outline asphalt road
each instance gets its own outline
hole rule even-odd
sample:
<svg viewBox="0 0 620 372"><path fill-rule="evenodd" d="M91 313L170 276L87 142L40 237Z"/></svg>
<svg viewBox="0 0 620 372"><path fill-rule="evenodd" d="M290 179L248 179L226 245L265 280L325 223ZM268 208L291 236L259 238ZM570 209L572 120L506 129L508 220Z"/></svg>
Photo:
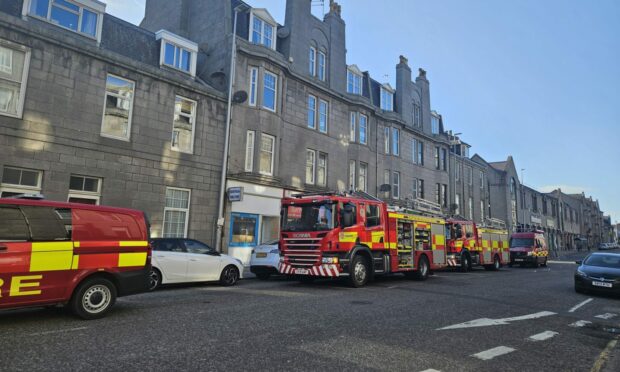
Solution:
<svg viewBox="0 0 620 372"><path fill-rule="evenodd" d="M95 321L78 320L60 309L32 309L0 312L0 370L148 370L315 370L500 371L588 371L608 353L607 347L620 331L620 299L582 295L574 292L571 284L575 264L555 263L546 268L504 268L497 273L478 270L469 273L439 272L423 283L396 276L383 278L364 288L352 289L341 283L326 281L304 284L283 280L247 280L230 289L213 284L167 287L152 293L122 298L107 318Z"/></svg>

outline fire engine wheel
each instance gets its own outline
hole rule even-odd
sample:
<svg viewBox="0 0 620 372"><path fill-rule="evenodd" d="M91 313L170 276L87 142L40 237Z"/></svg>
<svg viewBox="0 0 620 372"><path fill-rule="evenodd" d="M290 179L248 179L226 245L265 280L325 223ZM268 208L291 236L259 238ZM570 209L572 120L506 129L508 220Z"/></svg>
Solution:
<svg viewBox="0 0 620 372"><path fill-rule="evenodd" d="M349 284L355 288L364 286L368 281L370 273L369 266L365 257L360 255L356 255L352 260L349 278Z"/></svg>
<svg viewBox="0 0 620 372"><path fill-rule="evenodd" d="M545 259L543 263L540 265L543 267L547 267L547 263L548 259L546 256Z"/></svg>
<svg viewBox="0 0 620 372"><path fill-rule="evenodd" d="M418 264L418 269L415 273L415 278L418 280L423 281L427 279L429 275L430 271L428 260L426 256L422 256L419 261Z"/></svg>
<svg viewBox="0 0 620 372"><path fill-rule="evenodd" d="M500 261L498 256L496 254L493 258L493 264L487 265L484 266L485 269L491 271L498 271L501 267Z"/></svg>
<svg viewBox="0 0 620 372"><path fill-rule="evenodd" d="M224 286L232 286L236 284L239 278L239 271L235 266L231 265L225 267L221 274L220 279L220 284Z"/></svg>
<svg viewBox="0 0 620 372"><path fill-rule="evenodd" d="M70 303L70 307L74 314L84 319L88 320L101 318L106 315L115 302L117 295L117 291L115 285L107 279L99 277L95 277L87 280L80 284L74 293Z"/></svg>

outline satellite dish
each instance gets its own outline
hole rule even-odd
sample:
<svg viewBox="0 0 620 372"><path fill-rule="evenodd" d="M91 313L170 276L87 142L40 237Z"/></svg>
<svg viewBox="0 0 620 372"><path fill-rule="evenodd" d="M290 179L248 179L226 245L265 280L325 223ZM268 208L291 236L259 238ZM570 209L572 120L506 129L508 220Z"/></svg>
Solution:
<svg viewBox="0 0 620 372"><path fill-rule="evenodd" d="M247 100L248 96L248 93L245 91L238 91L233 94L232 101L237 104L243 103Z"/></svg>
<svg viewBox="0 0 620 372"><path fill-rule="evenodd" d="M390 192L391 190L391 185L389 184L382 184L381 186L380 184L379 191L382 192Z"/></svg>
<svg viewBox="0 0 620 372"><path fill-rule="evenodd" d="M277 32L277 36L280 38L285 38L289 36L290 34L290 28L286 26L279 28Z"/></svg>

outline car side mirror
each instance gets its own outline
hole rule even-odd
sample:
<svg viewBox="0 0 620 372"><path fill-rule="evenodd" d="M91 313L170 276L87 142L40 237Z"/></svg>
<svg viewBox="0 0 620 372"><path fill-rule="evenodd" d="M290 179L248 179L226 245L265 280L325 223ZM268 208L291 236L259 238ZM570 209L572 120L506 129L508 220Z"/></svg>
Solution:
<svg viewBox="0 0 620 372"><path fill-rule="evenodd" d="M574 262L577 264L580 265L582 264L582 261L580 260L578 260Z"/></svg>

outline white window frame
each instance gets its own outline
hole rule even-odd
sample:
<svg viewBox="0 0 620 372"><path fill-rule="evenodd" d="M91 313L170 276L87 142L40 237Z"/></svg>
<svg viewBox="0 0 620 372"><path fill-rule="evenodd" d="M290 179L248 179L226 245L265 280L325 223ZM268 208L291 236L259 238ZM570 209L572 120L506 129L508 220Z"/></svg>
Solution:
<svg viewBox="0 0 620 372"><path fill-rule="evenodd" d="M434 135L438 135L439 133L440 126L439 123L439 117L433 113L431 115L431 133Z"/></svg>
<svg viewBox="0 0 620 372"><path fill-rule="evenodd" d="M0 80L5 80L15 84L16 83L20 85L17 105L16 108L16 115L8 112L0 111L0 116L15 117L13 118L23 119L23 111L28 78L31 54L31 50L26 47L6 40L0 39L0 46L11 51L11 69L14 65L14 60L13 53L16 51L24 53L24 62L22 76L20 82L3 78L0 78Z"/></svg>
<svg viewBox="0 0 620 372"><path fill-rule="evenodd" d="M349 160L349 169L348 182L348 186L351 190L355 190L356 188L356 181L357 183L356 176L357 175L356 168L356 161L354 160Z"/></svg>
<svg viewBox="0 0 620 372"><path fill-rule="evenodd" d="M245 163L244 167L246 172L253 172L254 162L255 135L256 137L255 131L249 129L246 133L246 144Z"/></svg>
<svg viewBox="0 0 620 372"><path fill-rule="evenodd" d="M386 84L386 85L381 86L380 91L380 107L382 110L390 112L393 111L394 90Z"/></svg>
<svg viewBox="0 0 620 372"><path fill-rule="evenodd" d="M261 135L260 154L258 155L262 154L263 150L262 145L262 138L265 137L272 139L272 145L270 155L271 153L270 172L267 172L260 170L260 155L259 158L259 173L265 175L269 176L273 176L274 172L275 150L276 144L276 140L275 136L270 135L263 133Z"/></svg>
<svg viewBox="0 0 620 372"><path fill-rule="evenodd" d="M328 133L329 129L329 102L325 100L319 99L318 112L318 117L317 128L319 132L324 133ZM323 131L323 129L321 129L321 121L324 116L325 123L325 127ZM325 112L321 109L325 106Z"/></svg>
<svg viewBox="0 0 620 372"><path fill-rule="evenodd" d="M400 199L400 172L396 171L395 170L392 174L393 179L392 180L393 187L392 190L392 195L393 199ZM397 191L395 193L394 189L395 190Z"/></svg>
<svg viewBox="0 0 620 372"><path fill-rule="evenodd" d="M30 8L33 0L26 0L23 2L22 15L24 17L29 16L34 18L43 20L54 25L91 39L95 39L97 43L101 43L103 20L105 12L106 4L96 0L65 0L79 7L80 9L78 17L78 22L77 31L58 24L52 21L51 18L52 0L49 0L47 14L46 18L38 15L30 13ZM85 9L97 15L97 25L95 35L81 32L82 25L83 11ZM61 6L59 6L62 8L67 9Z"/></svg>
<svg viewBox="0 0 620 372"><path fill-rule="evenodd" d="M384 151L386 155L390 154L391 148L391 131L390 127L386 127L388 126L384 127Z"/></svg>
<svg viewBox="0 0 620 372"><path fill-rule="evenodd" d="M415 100L413 103L413 113L414 127L421 127L422 125L421 112L421 106Z"/></svg>
<svg viewBox="0 0 620 372"><path fill-rule="evenodd" d="M395 157L400 155L400 130L397 128L392 127L392 136L391 140L392 148L392 153Z"/></svg>
<svg viewBox="0 0 620 372"><path fill-rule="evenodd" d="M368 116L367 116L363 114L359 114L359 129L360 133L359 138L359 143L366 145L368 142ZM362 137L361 132L362 134L362 128L363 128L364 135L363 140L362 142Z"/></svg>
<svg viewBox="0 0 620 372"><path fill-rule="evenodd" d="M194 78L196 71L198 47L197 43L191 41L166 30L161 30L156 33L156 40L161 40L160 47L160 66L165 66L184 73L189 74ZM190 60L189 71L187 71L182 68L176 66L176 48L182 50L188 51ZM172 65L165 62L165 54L166 44L169 44L175 48L174 57L175 60ZM178 52L181 59L182 57L182 52Z"/></svg>
<svg viewBox="0 0 620 372"><path fill-rule="evenodd" d="M358 188L362 191L366 192L367 188L368 176L368 163L360 162L360 166L358 174Z"/></svg>
<svg viewBox="0 0 620 372"><path fill-rule="evenodd" d="M312 77L316 76L317 72L317 51L315 47L314 46L310 46L309 51L309 72Z"/></svg>
<svg viewBox="0 0 620 372"><path fill-rule="evenodd" d="M349 141L352 142L356 142L357 136L357 127L356 123L357 117L357 113L355 112L350 112L350 126Z"/></svg>
<svg viewBox="0 0 620 372"><path fill-rule="evenodd" d="M69 192L68 194L67 201L69 202L71 198L87 199L95 201L98 206L100 203L102 184L103 179L99 177L86 176L86 175L71 174L70 177L76 177L93 179L97 179L97 191L93 192L81 190L77 190L69 188Z"/></svg>
<svg viewBox="0 0 620 372"><path fill-rule="evenodd" d="M166 200L165 202L166 197L164 192L164 212L162 222L162 232L161 236L164 237L165 221L166 215L166 211L186 211L184 226L184 234L183 238L187 238L188 232L189 217L191 208L191 189L180 188L174 187L166 187L165 191L170 190L177 190L181 191L188 192L188 205L186 209L182 208L166 207Z"/></svg>
<svg viewBox="0 0 620 372"><path fill-rule="evenodd" d="M318 112L317 103L318 101L316 96L310 94L308 95L307 108L307 115L308 115L306 124L307 128L315 130L317 129L317 116ZM312 112L312 126L310 126L310 115ZM311 99L313 102L313 107L311 107L310 103Z"/></svg>
<svg viewBox="0 0 620 372"><path fill-rule="evenodd" d="M461 194L457 193L455 195L455 203L457 207L456 207L455 211L455 215L460 215L461 210L460 212L461 207L460 202L460 195Z"/></svg>
<svg viewBox="0 0 620 372"><path fill-rule="evenodd" d="M255 107L257 104L258 85L259 69L256 67L250 67L250 71L249 94L249 98L248 102L249 106Z"/></svg>
<svg viewBox="0 0 620 372"><path fill-rule="evenodd" d="M278 100L278 75L275 74L268 71L263 72L263 86L262 103L262 107L267 110L273 112L277 112ZM274 106L275 107L271 108L265 105L265 95L264 93L267 88L265 82L265 76L267 76L268 75L273 76L274 78Z"/></svg>
<svg viewBox="0 0 620 372"><path fill-rule="evenodd" d="M10 166L3 166L3 173L1 178L0 176L0 196L3 192L20 193L40 193L41 191L43 171L34 169ZM4 177L4 171L8 168L15 170L24 171L35 172L38 174L37 179L37 185L35 186L22 185L18 184L2 183L2 177Z"/></svg>
<svg viewBox="0 0 620 372"><path fill-rule="evenodd" d="M133 107L135 98L136 88L136 82L113 74L107 73L106 76L106 87L104 97L104 101L102 119L100 132L100 136L108 138L120 140L130 142L131 138L131 134L133 111ZM121 96L116 94L109 93L107 89L107 80L108 76L112 76L118 79L123 80L132 84L133 86L133 91L130 104L128 116L127 133L127 137L120 137L108 134L103 132L103 127L105 120L105 115L107 99L108 93L120 99L125 99Z"/></svg>
<svg viewBox="0 0 620 372"><path fill-rule="evenodd" d="M352 65L347 67L347 93L357 95L362 95L363 91L363 74L356 65ZM352 86L350 91L349 89L349 80L353 81L352 82ZM359 80L359 86L355 85Z"/></svg>
<svg viewBox="0 0 620 372"><path fill-rule="evenodd" d="M311 185L315 185L316 173L317 154L316 150L308 149L306 151L305 169L305 183ZM311 163L308 162L308 156L311 155L312 159ZM309 164L311 166L310 173L308 173L308 168ZM311 179L308 179L308 175L310 175Z"/></svg>
<svg viewBox="0 0 620 372"><path fill-rule="evenodd" d="M473 198L471 197L469 197L468 202L468 214L469 220L473 221L474 217L473 204Z"/></svg>
<svg viewBox="0 0 620 372"><path fill-rule="evenodd" d="M328 154L326 153L317 151L316 164L316 174L315 178L317 186L321 186L325 187L327 185L328 165ZM324 177L323 178L323 182L320 182L319 177L320 169L323 168ZM323 157L325 161L324 163L324 167L321 166L321 157Z"/></svg>
<svg viewBox="0 0 620 372"><path fill-rule="evenodd" d="M418 189L419 185L419 181L417 178L413 178L412 189L412 195L414 199L415 199L419 198L419 191Z"/></svg>
<svg viewBox="0 0 620 372"><path fill-rule="evenodd" d="M181 96L177 95L175 97L175 102L174 115L178 115L186 117L189 117L192 127L191 142L190 151L185 151L181 150L178 146L176 148L173 144L173 140L171 140L171 150L184 153L193 154L194 152L195 137L196 123L197 101ZM176 100L179 99L187 101L192 102L192 114L188 115L181 112L177 113L176 110ZM174 118L173 120L173 139L174 137Z"/></svg>
<svg viewBox="0 0 620 372"><path fill-rule="evenodd" d="M317 77L318 77L320 81L326 81L326 64L327 60L326 57L326 53L322 52L323 51L318 51L317 56Z"/></svg>
<svg viewBox="0 0 620 372"><path fill-rule="evenodd" d="M277 32L277 28L274 20L266 10L262 9L253 9L250 13L250 19L248 29L248 41L253 44L257 45L261 45L276 51L276 46L277 38L276 34ZM261 22L261 28L259 33L260 37L260 41L257 43L252 40L253 35L254 21L255 18ZM267 46L264 42L265 36L265 30L266 26L270 26L272 30L271 35L271 45ZM258 12L264 13L261 16L254 13ZM266 20L265 18L271 18L270 20Z"/></svg>

